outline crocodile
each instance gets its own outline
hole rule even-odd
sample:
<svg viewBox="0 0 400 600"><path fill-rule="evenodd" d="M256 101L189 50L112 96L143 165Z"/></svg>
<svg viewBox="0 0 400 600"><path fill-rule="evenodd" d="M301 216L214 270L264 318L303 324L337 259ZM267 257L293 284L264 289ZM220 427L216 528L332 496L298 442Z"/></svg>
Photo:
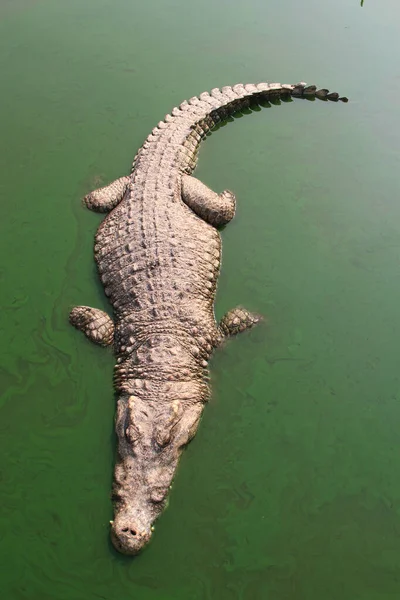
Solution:
<svg viewBox="0 0 400 600"><path fill-rule="evenodd" d="M70 322L94 343L112 347L115 355L114 384L117 401L115 424L117 451L112 494L115 518L111 522L111 540L116 549L124 554L135 555L150 541L156 520L165 508L169 492L182 450L195 435L204 407L210 396L208 362L214 350L227 338L248 329L260 321L261 317L241 307L233 308L217 323L214 314L214 302L221 258L221 239L219 229L234 217L236 202L234 194L227 190L217 194L191 175L196 166L200 142L221 124L238 113L248 113L254 108L299 98L348 102L346 97L302 83L292 85L273 83L241 84L205 92L173 109L153 130L135 156L131 173L85 196L84 203L91 210L109 213L100 225L95 236L94 256L105 293L113 307L113 319L100 309L77 305L70 313Z"/></svg>

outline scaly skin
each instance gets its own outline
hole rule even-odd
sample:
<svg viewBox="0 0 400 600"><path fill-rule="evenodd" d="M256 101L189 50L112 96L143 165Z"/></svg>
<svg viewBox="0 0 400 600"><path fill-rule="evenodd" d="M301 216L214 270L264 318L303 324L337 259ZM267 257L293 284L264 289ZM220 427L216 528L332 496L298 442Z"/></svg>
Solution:
<svg viewBox="0 0 400 600"><path fill-rule="evenodd" d="M235 214L235 198L231 192L215 193L190 175L196 164L199 144L209 130L229 116L255 104L302 97L338 100L338 95L303 85L263 84L217 88L181 104L155 128L136 155L130 175L88 195L85 199L87 207L102 212L111 211L98 228L95 244L95 258L101 279L114 311L114 320L100 310L87 307L74 307L69 320L92 341L102 345L112 345L117 358L114 383L118 397L116 420L118 451L113 490L115 515L111 530L112 540L117 550L126 554L137 554L151 538L154 523L164 509L168 493L182 450L195 434L205 404L209 397L207 364L213 351L225 338L253 326L261 318L239 308L228 312L218 326L214 316L214 302L221 255L221 239L216 227L227 223Z"/></svg>

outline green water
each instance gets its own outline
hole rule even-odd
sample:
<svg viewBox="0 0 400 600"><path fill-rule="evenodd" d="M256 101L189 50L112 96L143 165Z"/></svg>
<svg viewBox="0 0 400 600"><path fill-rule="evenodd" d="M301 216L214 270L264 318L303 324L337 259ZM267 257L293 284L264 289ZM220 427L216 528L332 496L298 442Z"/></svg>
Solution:
<svg viewBox="0 0 400 600"><path fill-rule="evenodd" d="M0 139L1 237L1 404L0 595L3 600L386 600L400 598L400 433L399 322L400 292L399 111L400 79L398 74L400 9L398 0L321 2L317 0L229 0L150 0L139 4L131 0L0 0L1 135ZM216 309L217 315L240 303L267 316L265 325L229 343L212 361L213 395L197 436L184 455L167 510L158 523L152 545L136 559L119 556L109 544L110 490L114 455L112 369L111 353L92 345L68 325L67 315L74 303L108 308L96 276L92 255L93 236L102 217L84 210L79 199L92 188L127 173L137 148L164 114L185 98L216 86L264 79L286 82L305 80L350 96L349 105L299 101L259 111L223 127L203 145L196 175L217 191L230 187L238 196L237 218L223 231L223 263Z"/></svg>

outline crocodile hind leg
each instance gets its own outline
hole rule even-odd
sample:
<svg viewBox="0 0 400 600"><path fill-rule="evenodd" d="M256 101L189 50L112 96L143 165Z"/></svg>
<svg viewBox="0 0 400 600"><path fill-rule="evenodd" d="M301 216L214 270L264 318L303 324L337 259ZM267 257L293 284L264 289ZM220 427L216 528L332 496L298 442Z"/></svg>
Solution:
<svg viewBox="0 0 400 600"><path fill-rule="evenodd" d="M129 186L130 179L127 175L118 179L106 186L93 191L84 197L84 203L88 209L98 212L109 212L122 200Z"/></svg>
<svg viewBox="0 0 400 600"><path fill-rule="evenodd" d="M185 174L182 178L182 199L195 213L207 222L215 227L227 224L234 216L236 204L235 197L233 193L227 190L219 194L217 194L197 179Z"/></svg>
<svg viewBox="0 0 400 600"><path fill-rule="evenodd" d="M222 339L239 333L251 328L262 320L262 316L252 313L241 307L237 307L227 312L222 318L219 325L220 334Z"/></svg>
<svg viewBox="0 0 400 600"><path fill-rule="evenodd" d="M69 320L72 325L79 330L82 331L89 340L101 346L108 346L112 345L114 336L114 324L111 318L104 312L100 310L86 306L78 306L73 308L69 316Z"/></svg>

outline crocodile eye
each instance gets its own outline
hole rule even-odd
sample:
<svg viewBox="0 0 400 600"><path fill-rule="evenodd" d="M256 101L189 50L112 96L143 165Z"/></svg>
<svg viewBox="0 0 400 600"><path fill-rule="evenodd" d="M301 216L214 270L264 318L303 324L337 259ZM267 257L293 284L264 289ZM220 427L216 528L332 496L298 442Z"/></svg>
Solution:
<svg viewBox="0 0 400 600"><path fill-rule="evenodd" d="M168 438L168 439L157 436L158 437L153 438L153 446L156 452L159 453L170 443L170 438Z"/></svg>
<svg viewBox="0 0 400 600"><path fill-rule="evenodd" d="M161 448L163 448L170 443L171 439L171 431L170 429L168 430L160 431L156 432L155 439L156 444Z"/></svg>
<svg viewBox="0 0 400 600"><path fill-rule="evenodd" d="M135 445L138 441L140 436L139 437L139 432L137 428L131 423L125 430L124 432L125 434L125 438L131 445Z"/></svg>

